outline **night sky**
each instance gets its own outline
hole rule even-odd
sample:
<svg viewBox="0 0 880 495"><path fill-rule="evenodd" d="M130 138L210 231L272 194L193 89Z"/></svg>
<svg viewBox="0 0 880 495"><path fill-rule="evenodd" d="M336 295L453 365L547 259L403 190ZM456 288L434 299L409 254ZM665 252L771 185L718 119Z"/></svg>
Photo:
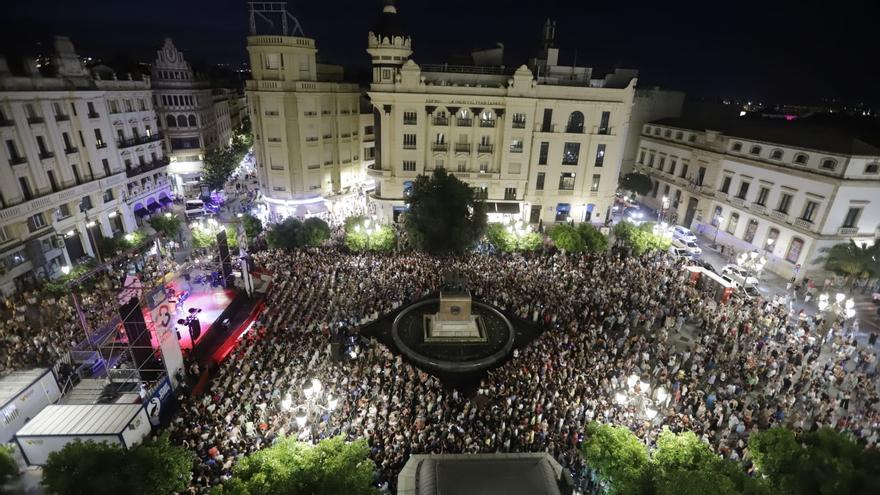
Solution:
<svg viewBox="0 0 880 495"><path fill-rule="evenodd" d="M737 2L540 0L398 0L398 9L413 37L415 62L443 62L455 54L504 42L507 64L519 65L536 52L544 19L550 16L558 20L558 45L562 51L561 62L570 62L576 50L578 65L589 65L602 72L613 67L639 68L641 85L657 85L709 97L759 98L792 103L811 103L826 98L877 103L880 84L880 44L875 23L880 15L880 2L766 0ZM151 61L165 36L171 36L190 60L205 63L238 64L246 60L245 43L248 27L247 2L242 0L40 0L7 2L1 15L3 48L31 52L34 42L56 33L70 35L82 55L111 57L125 50L138 60ZM319 0L310 2L290 1L288 8L300 21L307 36L315 38L323 61L344 64L353 78L367 73L366 34L381 9L379 0Z"/></svg>

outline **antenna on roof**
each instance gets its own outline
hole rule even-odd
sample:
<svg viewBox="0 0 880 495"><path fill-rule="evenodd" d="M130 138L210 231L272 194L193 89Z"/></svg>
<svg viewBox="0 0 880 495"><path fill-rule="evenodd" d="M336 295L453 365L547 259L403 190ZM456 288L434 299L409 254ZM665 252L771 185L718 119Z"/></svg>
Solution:
<svg viewBox="0 0 880 495"><path fill-rule="evenodd" d="M268 23L272 28L276 27L275 23L267 14L271 15L276 19L280 17L281 23L281 36L306 36L297 18L288 12L286 6L287 2L281 2L249 2L250 34L253 36L257 35L256 18L259 17ZM293 22L292 27L288 32L289 20Z"/></svg>

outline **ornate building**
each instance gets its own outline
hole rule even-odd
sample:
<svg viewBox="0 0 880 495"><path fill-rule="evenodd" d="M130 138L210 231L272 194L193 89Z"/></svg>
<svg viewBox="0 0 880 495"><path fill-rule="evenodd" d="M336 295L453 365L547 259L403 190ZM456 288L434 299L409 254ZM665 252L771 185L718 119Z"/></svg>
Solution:
<svg viewBox="0 0 880 495"><path fill-rule="evenodd" d="M613 204L635 91L636 71L619 71L595 79L590 68L558 65L559 50L554 46L554 23L545 24L545 43L540 56L514 69L503 66L494 50L481 52L473 57L482 63L469 66L417 64L412 58L413 39L403 27L393 1L387 0L376 26L369 32L367 52L372 56L373 72L369 94L374 110L376 136L374 164L366 172L377 181L373 200L378 214L390 220L405 210L404 198L416 177L442 166L471 185L478 197L487 201L491 221L522 217L531 222L578 221L605 222Z"/></svg>

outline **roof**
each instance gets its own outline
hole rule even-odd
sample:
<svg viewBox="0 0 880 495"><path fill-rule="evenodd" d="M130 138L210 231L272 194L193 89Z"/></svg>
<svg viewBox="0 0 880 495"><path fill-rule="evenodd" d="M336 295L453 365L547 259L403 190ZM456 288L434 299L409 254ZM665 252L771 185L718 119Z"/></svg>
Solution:
<svg viewBox="0 0 880 495"><path fill-rule="evenodd" d="M400 17L397 13L393 0L385 0L383 10L376 24L371 30L377 37L388 36L388 37L401 36L407 37L407 33L404 25Z"/></svg>
<svg viewBox="0 0 880 495"><path fill-rule="evenodd" d="M38 380L50 370L46 369L30 369L32 370L15 371L0 377L0 406L4 405L9 401L13 399L32 384Z"/></svg>
<svg viewBox="0 0 880 495"><path fill-rule="evenodd" d="M58 436L69 435L73 436L98 435L116 435L121 433L142 408L141 404L95 404L91 405L51 405L42 410L38 415L19 430L16 436Z"/></svg>
<svg viewBox="0 0 880 495"><path fill-rule="evenodd" d="M880 135L868 126L858 125L840 120L817 118L807 118L790 120L755 117L736 117L705 115L660 119L651 123L655 124L700 131L711 130L718 131L728 136L817 150L849 155L880 155Z"/></svg>
<svg viewBox="0 0 880 495"><path fill-rule="evenodd" d="M558 495L565 492L570 480L564 477L561 467L546 453L524 453L520 454L462 454L412 455L398 478L398 494L415 495Z"/></svg>

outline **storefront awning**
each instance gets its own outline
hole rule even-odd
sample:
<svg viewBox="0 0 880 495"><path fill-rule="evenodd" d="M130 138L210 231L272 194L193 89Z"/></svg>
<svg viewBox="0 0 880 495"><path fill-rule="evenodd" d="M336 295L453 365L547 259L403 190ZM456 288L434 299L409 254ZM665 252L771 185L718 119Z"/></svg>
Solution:
<svg viewBox="0 0 880 495"><path fill-rule="evenodd" d="M152 202L147 205L147 209L151 212L153 212L161 207L161 205L157 202Z"/></svg>
<svg viewBox="0 0 880 495"><path fill-rule="evenodd" d="M165 205L172 203L173 201L172 199L166 196L163 196L159 198L159 202Z"/></svg>
<svg viewBox="0 0 880 495"><path fill-rule="evenodd" d="M134 210L135 215L139 217L141 217L149 214L151 212L145 208L141 207Z"/></svg>

